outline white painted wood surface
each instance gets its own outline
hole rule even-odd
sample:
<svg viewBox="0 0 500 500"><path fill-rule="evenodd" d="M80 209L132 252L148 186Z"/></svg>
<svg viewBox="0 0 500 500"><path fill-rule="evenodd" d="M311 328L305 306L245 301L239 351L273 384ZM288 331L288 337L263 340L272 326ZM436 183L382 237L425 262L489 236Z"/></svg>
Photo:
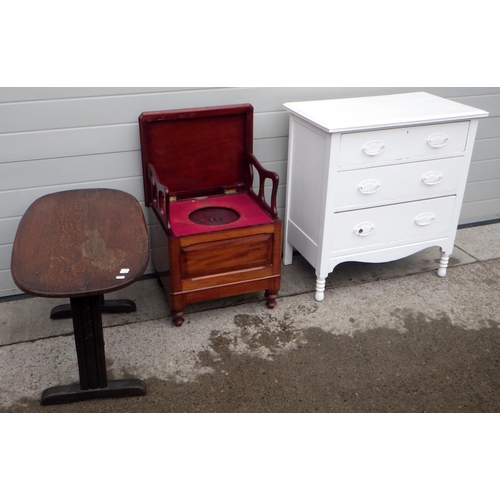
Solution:
<svg viewBox="0 0 500 500"><path fill-rule="evenodd" d="M338 264L345 261L386 262L407 256L426 247L440 246L442 254L438 274L443 277L453 248L479 119L487 117L488 112L419 92L368 98L289 103L283 106L290 111L290 129L284 247L284 264L291 265L294 247L300 252L316 270L316 301L324 300L325 280ZM360 120L357 127L354 118Z"/></svg>
<svg viewBox="0 0 500 500"><path fill-rule="evenodd" d="M10 276L10 259L12 244L19 221L31 202L49 192L87 187L115 187L131 193L143 204L142 183L137 119L142 111L250 102L255 107L255 154L265 166L281 175L278 204L280 216L284 218L288 132L288 112L282 107L285 102L359 97L417 91L424 91L490 111L490 117L480 123L461 219L461 223L500 218L500 88L279 88L185 88L171 87L75 88L0 88L0 298L19 293Z"/></svg>
<svg viewBox="0 0 500 500"><path fill-rule="evenodd" d="M372 97L365 97L285 103L284 107L314 125L329 133L369 130L398 127L413 124L413 125L454 121L458 119L483 117L483 113L472 107L425 92L411 92L411 99L407 98L410 93L395 94Z"/></svg>

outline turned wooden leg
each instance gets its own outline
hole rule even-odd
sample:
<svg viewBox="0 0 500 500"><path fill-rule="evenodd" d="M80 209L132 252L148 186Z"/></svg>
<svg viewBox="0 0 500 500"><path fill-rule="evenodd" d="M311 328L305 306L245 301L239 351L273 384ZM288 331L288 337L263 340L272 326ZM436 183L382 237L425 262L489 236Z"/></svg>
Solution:
<svg viewBox="0 0 500 500"><path fill-rule="evenodd" d="M315 300L319 302L323 301L324 299L325 294L324 293L326 285L326 279L318 278L317 277L316 285Z"/></svg>
<svg viewBox="0 0 500 500"><path fill-rule="evenodd" d="M169 304L172 317L173 324L177 327L179 327L183 324L184 320L184 312L187 305L184 294L180 294L170 293L169 298Z"/></svg>
<svg viewBox="0 0 500 500"><path fill-rule="evenodd" d="M443 277L447 276L446 275L450 256L445 252L443 252L440 260L439 267L437 272L438 276Z"/></svg>
<svg viewBox="0 0 500 500"><path fill-rule="evenodd" d="M269 309L273 309L276 305L276 301L279 296L279 295L276 291L276 293L268 291L265 292L265 297L267 301L266 304Z"/></svg>
<svg viewBox="0 0 500 500"><path fill-rule="evenodd" d="M183 324L184 320L184 311L172 311L172 319L173 323L176 327L180 327Z"/></svg>

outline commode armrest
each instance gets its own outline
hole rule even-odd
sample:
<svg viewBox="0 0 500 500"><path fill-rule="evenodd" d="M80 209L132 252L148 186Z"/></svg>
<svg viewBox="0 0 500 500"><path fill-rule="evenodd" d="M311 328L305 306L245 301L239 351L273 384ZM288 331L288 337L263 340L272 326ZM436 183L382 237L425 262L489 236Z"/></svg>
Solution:
<svg viewBox="0 0 500 500"><path fill-rule="evenodd" d="M249 161L249 172L250 178L249 180L250 194L259 205L274 218L278 217L277 209L276 205L278 185L279 185L279 177L277 173L268 170L264 168L253 154L249 153L248 155ZM266 179L270 179L272 182L271 195L271 199L270 203L267 202L265 196L265 183ZM254 174L253 172L252 165L256 169L259 175L259 189L257 194L254 190L253 185Z"/></svg>
<svg viewBox="0 0 500 500"><path fill-rule="evenodd" d="M156 214L166 231L170 231L169 211L169 204L170 204L168 188L158 181L158 175L153 165L148 163L148 175L150 190L150 202L148 206L150 206Z"/></svg>

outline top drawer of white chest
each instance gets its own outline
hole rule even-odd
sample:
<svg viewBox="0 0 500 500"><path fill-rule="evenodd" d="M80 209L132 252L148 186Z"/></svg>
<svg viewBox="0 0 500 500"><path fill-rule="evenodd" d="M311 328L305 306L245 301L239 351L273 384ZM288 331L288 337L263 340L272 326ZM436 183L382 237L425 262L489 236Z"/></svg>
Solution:
<svg viewBox="0 0 500 500"><path fill-rule="evenodd" d="M340 169L362 167L372 165L385 165L401 162L450 157L463 155L465 151L470 121L457 122L418 126L376 130L363 132L346 133L341 136L339 164Z"/></svg>

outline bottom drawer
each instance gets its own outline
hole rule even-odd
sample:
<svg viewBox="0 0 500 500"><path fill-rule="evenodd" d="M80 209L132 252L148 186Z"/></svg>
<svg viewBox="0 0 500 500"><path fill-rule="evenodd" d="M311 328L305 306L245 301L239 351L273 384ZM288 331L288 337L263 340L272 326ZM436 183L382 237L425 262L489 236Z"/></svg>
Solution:
<svg viewBox="0 0 500 500"><path fill-rule="evenodd" d="M450 231L456 197L451 196L415 202L397 204L362 210L358 210L334 214L330 248L332 253L338 255L349 253L353 250L361 250L373 247L387 247L407 241L424 241L445 234Z"/></svg>
<svg viewBox="0 0 500 500"><path fill-rule="evenodd" d="M263 268L272 264L274 234L259 234L249 236L190 245L180 249L181 279L199 279L204 277Z"/></svg>

